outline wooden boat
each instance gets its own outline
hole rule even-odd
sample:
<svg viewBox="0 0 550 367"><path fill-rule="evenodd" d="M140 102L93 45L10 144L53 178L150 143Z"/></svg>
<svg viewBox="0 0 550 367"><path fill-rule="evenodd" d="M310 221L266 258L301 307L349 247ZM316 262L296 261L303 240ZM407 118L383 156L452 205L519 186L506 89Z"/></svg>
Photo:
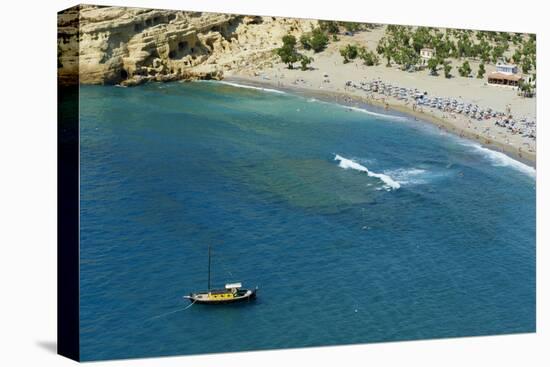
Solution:
<svg viewBox="0 0 550 367"><path fill-rule="evenodd" d="M194 303L203 304L223 304L234 303L252 300L256 298L256 294L258 287L252 290L242 288L242 284L240 282L224 284L226 285L223 289L212 289L210 280L211 278L211 250L209 245L208 254L208 290L192 293L183 297Z"/></svg>

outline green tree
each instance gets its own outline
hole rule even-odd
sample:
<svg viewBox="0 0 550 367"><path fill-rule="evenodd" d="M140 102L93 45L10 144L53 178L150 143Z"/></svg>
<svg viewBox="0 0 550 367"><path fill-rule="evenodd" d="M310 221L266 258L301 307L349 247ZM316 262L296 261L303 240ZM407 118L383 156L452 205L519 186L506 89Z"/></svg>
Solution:
<svg viewBox="0 0 550 367"><path fill-rule="evenodd" d="M528 57L524 57L524 58L521 65L523 73L527 74L528 73L531 71L532 65L531 59Z"/></svg>
<svg viewBox="0 0 550 367"><path fill-rule="evenodd" d="M331 34L335 34L339 33L339 27L338 22L334 21L319 21L319 25L321 29L322 30L327 32Z"/></svg>
<svg viewBox="0 0 550 367"><path fill-rule="evenodd" d="M508 42L511 38L511 37L510 33L506 32L499 32L499 41L502 42Z"/></svg>
<svg viewBox="0 0 550 367"><path fill-rule="evenodd" d="M310 39L311 50L312 48L316 53L321 51L325 49L329 41L329 39L326 33L320 28L317 28L312 31Z"/></svg>
<svg viewBox="0 0 550 367"><path fill-rule="evenodd" d="M297 42L295 36L291 35L292 34L288 34L284 36L283 36L282 40L283 42L283 46L288 46L292 48L294 48Z"/></svg>
<svg viewBox="0 0 550 367"><path fill-rule="evenodd" d="M460 57L471 57L473 53L473 46L471 41L466 33L463 33L457 43L457 56Z"/></svg>
<svg viewBox="0 0 550 367"><path fill-rule="evenodd" d="M441 38L437 39L434 43L434 47L437 55L441 55L444 57L448 56L452 53L455 48L454 42L453 42L446 36L445 38Z"/></svg>
<svg viewBox="0 0 550 367"><path fill-rule="evenodd" d="M485 66L482 62L479 66L477 76L477 78L481 79L483 78L486 71L485 70Z"/></svg>
<svg viewBox="0 0 550 367"><path fill-rule="evenodd" d="M536 38L530 37L535 35L530 35L529 40L524 43L522 48L522 52L524 56L531 56L536 55L536 46L535 39Z"/></svg>
<svg viewBox="0 0 550 367"><path fill-rule="evenodd" d="M479 51L478 55L481 60L485 63L486 63L490 61L491 51L491 46L486 40L482 40L479 44Z"/></svg>
<svg viewBox="0 0 550 367"><path fill-rule="evenodd" d="M347 31L353 33L359 31L361 28L361 24L356 22L340 22L340 26L341 24L346 30Z"/></svg>
<svg viewBox="0 0 550 367"><path fill-rule="evenodd" d="M310 36L307 34L303 34L300 38L300 42L302 46L305 50L310 50L311 48L311 43Z"/></svg>
<svg viewBox="0 0 550 367"><path fill-rule="evenodd" d="M408 69L412 66L416 65L418 62L420 58L418 54L416 52L412 47L401 47L397 53L396 57L397 57L396 61L401 65L404 70Z"/></svg>
<svg viewBox="0 0 550 367"><path fill-rule="evenodd" d="M471 72L471 68L469 62L466 60L459 69L459 72L460 76L464 77L468 77L469 76Z"/></svg>
<svg viewBox="0 0 550 367"><path fill-rule="evenodd" d="M452 77L451 73L452 67L450 64L450 62L445 60L446 61L443 61L444 70L444 74L445 78L450 78Z"/></svg>
<svg viewBox="0 0 550 367"><path fill-rule="evenodd" d="M495 46L494 46L492 51L491 54L493 63L497 63L498 59L502 58L505 50L499 45Z"/></svg>
<svg viewBox="0 0 550 367"><path fill-rule="evenodd" d="M299 57L301 66L301 70L303 70L304 71L309 69L309 64L314 61L314 59L305 55L300 55Z"/></svg>
<svg viewBox="0 0 550 367"><path fill-rule="evenodd" d="M477 31L476 34L476 38L481 41L482 40L484 40L486 36L484 32L482 31Z"/></svg>
<svg viewBox="0 0 550 367"><path fill-rule="evenodd" d="M367 50L367 49L363 47L359 49L359 56L363 61L365 65L369 66L378 65L379 63L379 57L372 51Z"/></svg>
<svg viewBox="0 0 550 367"><path fill-rule="evenodd" d="M522 56L522 54L520 50L518 49L517 48L512 57L512 61L513 59L514 63L519 64L521 60Z"/></svg>
<svg viewBox="0 0 550 367"><path fill-rule="evenodd" d="M388 43L386 37L382 37L379 41L377 45L376 50L379 55L383 55L385 50L388 46Z"/></svg>
<svg viewBox="0 0 550 367"><path fill-rule="evenodd" d="M522 93L521 92L522 96L527 97L532 97L533 95L532 86L529 82L521 81L520 81L519 85L519 89Z"/></svg>
<svg viewBox="0 0 550 367"><path fill-rule="evenodd" d="M391 67L392 52L391 50L387 50L384 52L384 56L386 60L386 67Z"/></svg>
<svg viewBox="0 0 550 367"><path fill-rule="evenodd" d="M298 61L299 55L295 49L296 42L296 38L292 35L288 34L283 37L283 46L275 50L276 54L280 57L282 62L288 65L288 68L291 69L293 68L293 64Z"/></svg>
<svg viewBox="0 0 550 367"><path fill-rule="evenodd" d="M432 42L432 36L429 29L425 27L418 27L412 36L412 45L416 52L419 53L422 48L429 46Z"/></svg>
<svg viewBox="0 0 550 367"><path fill-rule="evenodd" d="M429 58L427 66L430 71L430 74L433 75L437 76L438 75L437 70L438 64L439 66L439 60L435 57Z"/></svg>
<svg viewBox="0 0 550 367"><path fill-rule="evenodd" d="M386 66L391 68L391 60L398 60L397 43L396 39L386 37L382 37L379 42L377 46L376 50L378 54L383 56L386 60ZM395 27L390 25L388 28Z"/></svg>
<svg viewBox="0 0 550 367"><path fill-rule="evenodd" d="M340 49L340 53L341 55L344 59L343 63L348 63L351 59L355 59L356 58L358 54L358 50L357 46L349 44L343 48Z"/></svg>

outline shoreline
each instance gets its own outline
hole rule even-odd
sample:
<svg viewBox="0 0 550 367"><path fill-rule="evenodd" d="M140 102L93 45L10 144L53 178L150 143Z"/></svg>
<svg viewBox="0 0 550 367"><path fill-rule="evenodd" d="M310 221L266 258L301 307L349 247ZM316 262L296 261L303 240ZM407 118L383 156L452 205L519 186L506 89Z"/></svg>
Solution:
<svg viewBox="0 0 550 367"><path fill-rule="evenodd" d="M511 158L536 169L536 152L522 151L516 147L484 136L480 133L474 133L461 126L459 122L466 123L462 116L455 120L457 123L453 125L452 120L443 118L434 113L427 111L418 111L407 105L391 100L394 98L385 98L381 100L369 98L355 94L349 91L338 91L326 89L317 89L294 85L281 85L272 80L265 80L254 77L242 75L231 75L223 78L222 81L261 88L267 88L304 96L316 98L325 102L333 102L344 106L353 107L362 107L369 106L400 113L413 118L418 121L430 124L446 132L474 142L478 143L482 146L497 152L503 153Z"/></svg>

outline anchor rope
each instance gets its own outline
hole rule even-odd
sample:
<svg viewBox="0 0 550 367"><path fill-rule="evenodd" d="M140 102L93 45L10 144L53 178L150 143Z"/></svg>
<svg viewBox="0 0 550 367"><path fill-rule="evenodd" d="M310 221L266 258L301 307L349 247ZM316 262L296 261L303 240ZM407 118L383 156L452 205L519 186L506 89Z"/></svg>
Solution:
<svg viewBox="0 0 550 367"><path fill-rule="evenodd" d="M195 304L196 300L195 299L192 303L187 306L183 308L172 311L158 315L152 317L147 321L157 319L165 316L179 312L184 311L188 309Z"/></svg>

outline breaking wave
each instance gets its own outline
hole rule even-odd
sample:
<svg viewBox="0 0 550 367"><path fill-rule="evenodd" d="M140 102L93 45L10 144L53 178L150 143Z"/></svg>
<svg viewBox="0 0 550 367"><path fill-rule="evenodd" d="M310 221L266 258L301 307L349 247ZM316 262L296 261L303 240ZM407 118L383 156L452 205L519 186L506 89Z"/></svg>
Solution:
<svg viewBox="0 0 550 367"><path fill-rule="evenodd" d="M373 172L368 170L368 168L352 160L348 159L336 154L334 160L339 162L339 167L346 169L351 169L366 173L370 177L374 177L380 179L384 183L384 187L390 190L395 190L400 188L400 184L392 179L391 177L385 174Z"/></svg>
<svg viewBox="0 0 550 367"><path fill-rule="evenodd" d="M236 83L232 82L224 81L218 81L218 83L228 85L239 88L251 89L280 94L286 94L286 92L280 90L267 88L254 86Z"/></svg>
<svg viewBox="0 0 550 367"><path fill-rule="evenodd" d="M536 172L535 168L514 159L510 157L503 153L492 150L484 147L478 144L472 143L467 144L467 146L471 146L478 152L482 154L486 157L492 162L493 166L504 167L509 167L521 172L533 178L536 178Z"/></svg>
<svg viewBox="0 0 550 367"><path fill-rule="evenodd" d="M427 171L423 169L415 168L408 169L399 169L388 171L385 173L391 175L396 181L402 185L407 185L422 184L426 183L426 175Z"/></svg>
<svg viewBox="0 0 550 367"><path fill-rule="evenodd" d="M408 119L405 117L388 114L379 113L367 110L367 109L351 106L342 106L349 109L350 109L354 111L361 112L369 115L390 119L403 121Z"/></svg>

